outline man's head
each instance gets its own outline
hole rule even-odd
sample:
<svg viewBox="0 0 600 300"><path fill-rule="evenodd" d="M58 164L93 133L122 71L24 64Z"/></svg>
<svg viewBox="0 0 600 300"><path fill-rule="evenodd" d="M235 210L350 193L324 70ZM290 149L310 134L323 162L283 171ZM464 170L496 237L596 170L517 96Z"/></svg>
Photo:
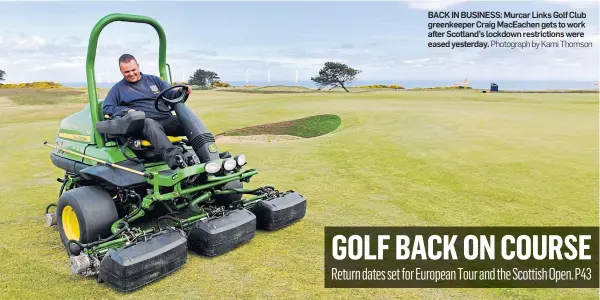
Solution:
<svg viewBox="0 0 600 300"><path fill-rule="evenodd" d="M137 82L141 77L139 67L139 65L136 60L132 55L128 54L123 54L119 59L119 64L120 70L124 78L129 82Z"/></svg>

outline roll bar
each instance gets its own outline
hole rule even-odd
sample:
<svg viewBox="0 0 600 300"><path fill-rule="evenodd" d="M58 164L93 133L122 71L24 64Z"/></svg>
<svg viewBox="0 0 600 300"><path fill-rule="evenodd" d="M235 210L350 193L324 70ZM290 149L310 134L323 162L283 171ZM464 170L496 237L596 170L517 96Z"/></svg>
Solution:
<svg viewBox="0 0 600 300"><path fill-rule="evenodd" d="M98 108L98 99L96 91L95 68L94 70L98 39L101 32L108 24L115 22L122 22L143 23L151 25L157 32L159 39L159 70L161 79L166 80L166 36L162 27L155 19L144 16L118 13L114 13L106 16L99 20L93 28L89 40L86 62L86 70L89 100L92 123L92 128L96 144L100 147L104 147L104 141L102 137L96 129L95 124L102 119L102 114Z"/></svg>

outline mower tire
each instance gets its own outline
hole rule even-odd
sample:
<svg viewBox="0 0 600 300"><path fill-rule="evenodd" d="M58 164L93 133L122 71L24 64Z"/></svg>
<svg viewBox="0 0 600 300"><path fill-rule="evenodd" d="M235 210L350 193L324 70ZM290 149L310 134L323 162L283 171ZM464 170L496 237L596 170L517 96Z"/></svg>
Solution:
<svg viewBox="0 0 600 300"><path fill-rule="evenodd" d="M69 240L76 240L84 244L96 241L101 238L105 238L111 235L111 225L118 220L118 213L116 207L110 194L98 186L83 186L64 192L59 198L57 206L57 225L61 240L68 254L76 255L81 249L72 243L69 245Z"/></svg>

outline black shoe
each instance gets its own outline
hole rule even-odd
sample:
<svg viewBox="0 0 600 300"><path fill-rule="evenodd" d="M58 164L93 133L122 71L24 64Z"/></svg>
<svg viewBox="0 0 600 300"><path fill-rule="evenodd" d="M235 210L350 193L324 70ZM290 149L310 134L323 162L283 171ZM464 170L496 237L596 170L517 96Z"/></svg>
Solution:
<svg viewBox="0 0 600 300"><path fill-rule="evenodd" d="M171 158L167 160L167 165L173 170L180 168L182 169L187 167L187 164L186 164L182 155L176 155Z"/></svg>
<svg viewBox="0 0 600 300"><path fill-rule="evenodd" d="M187 163L186 165L183 155L183 154L180 149L174 148L167 151L166 152L164 156L165 161L169 167L173 170L177 169L178 168L183 168L187 167Z"/></svg>
<svg viewBox="0 0 600 300"><path fill-rule="evenodd" d="M188 166L186 162L185 161L184 157L181 155L177 155L175 158L177 165L177 167L182 168L182 169L187 167Z"/></svg>
<svg viewBox="0 0 600 300"><path fill-rule="evenodd" d="M183 155L185 162L188 166L199 164L200 164L200 161L198 157L194 152L190 151L186 151Z"/></svg>

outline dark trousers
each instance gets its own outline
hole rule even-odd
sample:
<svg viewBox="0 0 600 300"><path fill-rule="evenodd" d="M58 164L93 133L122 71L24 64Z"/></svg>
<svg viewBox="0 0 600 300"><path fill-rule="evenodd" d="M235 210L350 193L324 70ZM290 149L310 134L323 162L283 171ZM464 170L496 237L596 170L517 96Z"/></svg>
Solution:
<svg viewBox="0 0 600 300"><path fill-rule="evenodd" d="M157 120L146 118L144 128L142 132L142 137L150 142L154 148L158 150L162 154L164 159L168 161L170 159L174 156L181 153L169 140L167 136L185 136L185 132L177 116L173 115L165 119Z"/></svg>

